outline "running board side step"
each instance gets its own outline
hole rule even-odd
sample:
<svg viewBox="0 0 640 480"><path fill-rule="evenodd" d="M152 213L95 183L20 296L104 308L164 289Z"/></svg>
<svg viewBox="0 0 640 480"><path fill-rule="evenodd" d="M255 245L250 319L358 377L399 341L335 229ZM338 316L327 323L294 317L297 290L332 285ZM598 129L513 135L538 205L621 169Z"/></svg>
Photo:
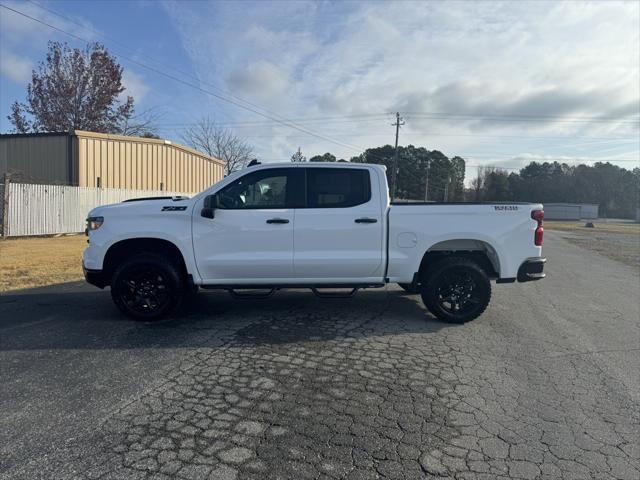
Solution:
<svg viewBox="0 0 640 480"><path fill-rule="evenodd" d="M277 288L271 288L266 291L255 293L248 293L240 292L235 289L227 289L231 296L237 299L265 299L271 297L275 292Z"/></svg>
<svg viewBox="0 0 640 480"><path fill-rule="evenodd" d="M347 292L335 292L331 293L327 292L321 292L318 288L312 287L311 289L314 294L319 298L350 298L354 296L358 292L359 288L356 287Z"/></svg>

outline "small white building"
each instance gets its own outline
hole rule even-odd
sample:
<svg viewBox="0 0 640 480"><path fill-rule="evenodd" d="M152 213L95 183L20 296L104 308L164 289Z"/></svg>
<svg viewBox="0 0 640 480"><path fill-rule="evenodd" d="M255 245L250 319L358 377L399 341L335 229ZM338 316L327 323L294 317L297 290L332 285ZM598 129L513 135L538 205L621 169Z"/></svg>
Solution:
<svg viewBox="0 0 640 480"><path fill-rule="evenodd" d="M545 219L552 220L571 220L594 219L598 218L599 204L585 204L563 203L544 203L544 209Z"/></svg>

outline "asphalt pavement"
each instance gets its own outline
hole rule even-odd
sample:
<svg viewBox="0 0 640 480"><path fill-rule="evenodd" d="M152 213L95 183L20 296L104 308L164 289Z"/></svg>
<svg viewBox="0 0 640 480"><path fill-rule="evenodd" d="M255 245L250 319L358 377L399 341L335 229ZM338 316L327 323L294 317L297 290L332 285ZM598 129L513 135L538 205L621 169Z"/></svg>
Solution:
<svg viewBox="0 0 640 480"><path fill-rule="evenodd" d="M136 323L120 316L110 302L109 293L78 283L0 294L0 478L41 479L94 478L173 478L196 479L411 478L640 479L640 279L638 270L567 243L556 234L546 232L547 278L539 283L496 285L491 305L480 319L460 327L439 322L426 312L419 299L394 287L363 291L351 299L317 299L308 291L283 291L266 300L236 300L221 292L203 292L190 302L180 316L157 323Z"/></svg>

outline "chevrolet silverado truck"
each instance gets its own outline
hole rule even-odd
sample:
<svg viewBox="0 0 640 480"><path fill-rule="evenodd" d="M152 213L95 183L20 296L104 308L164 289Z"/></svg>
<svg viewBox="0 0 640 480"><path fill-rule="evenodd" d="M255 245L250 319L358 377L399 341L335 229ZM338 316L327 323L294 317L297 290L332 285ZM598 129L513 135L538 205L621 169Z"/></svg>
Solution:
<svg viewBox="0 0 640 480"><path fill-rule="evenodd" d="M543 205L524 203L391 203L384 166L369 164L327 163L257 164L231 174L193 198L166 197L132 200L93 209L87 219L88 246L82 255L85 280L101 289L109 285L114 304L127 316L145 320L157 319L176 309L187 296L199 288L225 289L240 297L287 288L311 288L317 295L328 296L396 283L409 293L419 293L427 309L442 321L462 323L479 317L489 305L492 279L497 283L526 282L543 278Z"/></svg>

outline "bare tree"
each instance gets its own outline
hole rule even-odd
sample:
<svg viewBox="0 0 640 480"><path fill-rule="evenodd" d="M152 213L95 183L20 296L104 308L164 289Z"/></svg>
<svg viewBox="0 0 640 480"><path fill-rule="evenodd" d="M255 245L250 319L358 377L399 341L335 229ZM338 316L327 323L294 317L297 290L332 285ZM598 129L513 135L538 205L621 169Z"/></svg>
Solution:
<svg viewBox="0 0 640 480"><path fill-rule="evenodd" d="M192 126L184 131L181 136L184 143L210 156L215 157L225 162L225 169L227 175L244 167L251 161L253 154L253 148L244 140L237 136L231 130L218 126L213 120L208 117L204 117Z"/></svg>
<svg viewBox="0 0 640 480"><path fill-rule="evenodd" d="M477 166L477 174L475 178L471 182L471 189L473 192L473 196L474 196L473 200L477 202L481 201L482 194L484 189L485 180L486 176L485 172L486 166Z"/></svg>
<svg viewBox="0 0 640 480"><path fill-rule="evenodd" d="M302 154L300 146L297 151L293 154L291 158L291 162L303 162L307 161L306 157Z"/></svg>
<svg viewBox="0 0 640 480"><path fill-rule="evenodd" d="M117 126L116 133L129 136L138 136L148 138L161 138L155 133L157 130L157 125L163 114L153 107L139 114L135 114L129 117L124 118Z"/></svg>
<svg viewBox="0 0 640 480"><path fill-rule="evenodd" d="M473 193L473 200L477 202L489 200L506 200L505 196L508 196L508 172L493 165L477 166L477 176L471 182L471 189Z"/></svg>

